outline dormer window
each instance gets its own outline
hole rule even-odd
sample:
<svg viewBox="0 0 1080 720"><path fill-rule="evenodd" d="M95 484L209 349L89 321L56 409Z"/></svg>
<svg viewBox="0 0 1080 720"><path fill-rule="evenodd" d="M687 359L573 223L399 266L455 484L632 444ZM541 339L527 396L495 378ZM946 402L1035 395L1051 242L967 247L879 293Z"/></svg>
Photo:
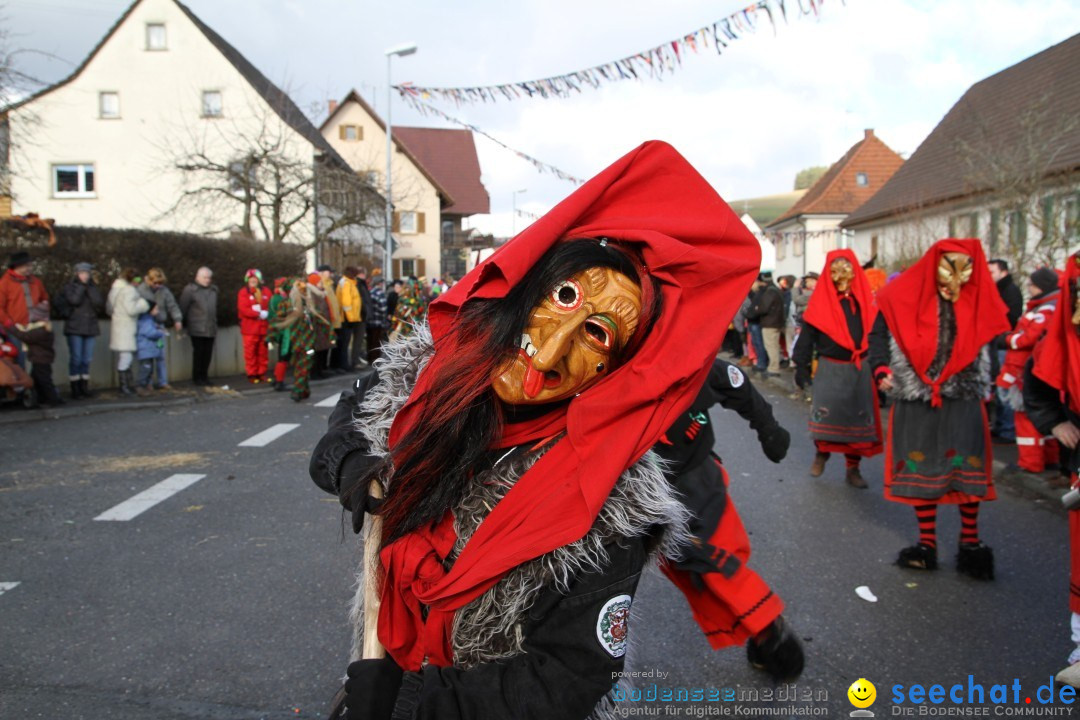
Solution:
<svg viewBox="0 0 1080 720"><path fill-rule="evenodd" d="M117 92L104 91L99 93L99 117L102 119L118 119L120 115L119 96Z"/></svg>
<svg viewBox="0 0 1080 720"><path fill-rule="evenodd" d="M867 187L869 184L868 175L864 172L857 172L855 175L855 181L857 186L862 187Z"/></svg>
<svg viewBox="0 0 1080 720"><path fill-rule="evenodd" d="M223 116L223 103L221 91L213 90L208 90L203 92L202 97L202 117L209 118L217 118Z"/></svg>
<svg viewBox="0 0 1080 720"><path fill-rule="evenodd" d="M363 129L361 126L349 124L339 125L339 139L347 141L358 141L363 139Z"/></svg>
<svg viewBox="0 0 1080 720"><path fill-rule="evenodd" d="M163 51L167 49L167 43L166 26L162 23L147 23L146 28L146 49L153 51Z"/></svg>

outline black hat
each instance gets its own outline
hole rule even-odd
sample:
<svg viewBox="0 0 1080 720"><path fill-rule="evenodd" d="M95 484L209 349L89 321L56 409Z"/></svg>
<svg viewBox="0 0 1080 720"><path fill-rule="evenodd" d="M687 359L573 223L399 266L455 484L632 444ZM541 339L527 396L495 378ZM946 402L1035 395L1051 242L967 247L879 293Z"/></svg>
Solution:
<svg viewBox="0 0 1080 720"><path fill-rule="evenodd" d="M1046 267L1042 267L1035 270L1029 277L1031 283L1044 293L1052 290L1058 286L1059 281L1057 273L1051 269Z"/></svg>
<svg viewBox="0 0 1080 720"><path fill-rule="evenodd" d="M18 251L9 255L8 266L9 269L13 269L17 267L31 263L33 260L29 253L24 251Z"/></svg>
<svg viewBox="0 0 1080 720"><path fill-rule="evenodd" d="M326 271L333 272L333 268L328 264L321 264L316 269L317 272L321 272Z"/></svg>
<svg viewBox="0 0 1080 720"><path fill-rule="evenodd" d="M805 278L808 279L815 279L815 280L820 278L820 274L816 272L811 271L806 274Z"/></svg>
<svg viewBox="0 0 1080 720"><path fill-rule="evenodd" d="M761 272L758 277L758 280L764 282L772 282L772 274L771 270L766 272Z"/></svg>

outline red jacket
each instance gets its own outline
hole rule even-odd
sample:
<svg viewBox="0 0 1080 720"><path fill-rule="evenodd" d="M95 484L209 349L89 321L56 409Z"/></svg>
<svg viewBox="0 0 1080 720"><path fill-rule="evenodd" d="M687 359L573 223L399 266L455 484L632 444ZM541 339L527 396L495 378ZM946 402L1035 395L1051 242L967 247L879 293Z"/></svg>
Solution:
<svg viewBox="0 0 1080 720"><path fill-rule="evenodd" d="M242 335L252 335L265 336L268 331L268 320L260 318L260 311L268 311L271 292L265 287L260 287L255 293L246 286L239 290L237 298L237 311L240 322Z"/></svg>
<svg viewBox="0 0 1080 720"><path fill-rule="evenodd" d="M1015 385L1021 388L1025 364L1031 356L1036 345L1046 333L1047 325L1056 308L1060 292L1056 290L1034 297L1028 301L1025 313L1019 318L1015 330L1005 335L1005 344L1007 351L1003 365L996 382L998 386L1005 388Z"/></svg>
<svg viewBox="0 0 1080 720"><path fill-rule="evenodd" d="M16 274L9 268L0 279L0 324L9 328L16 323L23 324L29 324L29 316L25 292L29 291L32 306L48 299L48 295L40 278L32 275L25 278Z"/></svg>

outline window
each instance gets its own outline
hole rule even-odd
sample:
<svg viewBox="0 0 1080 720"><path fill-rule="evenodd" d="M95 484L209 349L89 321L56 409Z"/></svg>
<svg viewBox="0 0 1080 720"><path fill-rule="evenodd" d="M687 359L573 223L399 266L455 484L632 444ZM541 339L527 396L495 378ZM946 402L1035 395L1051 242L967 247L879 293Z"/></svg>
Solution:
<svg viewBox="0 0 1080 720"><path fill-rule="evenodd" d="M792 255L795 257L801 257L803 254L803 249L805 237L805 232L797 232L792 239Z"/></svg>
<svg viewBox="0 0 1080 720"><path fill-rule="evenodd" d="M441 238L443 242L453 242L455 233L454 221L450 220L446 220L441 223Z"/></svg>
<svg viewBox="0 0 1080 720"><path fill-rule="evenodd" d="M392 222L392 232L404 234L423 234L425 231L425 214L421 212L409 211L394 212Z"/></svg>
<svg viewBox="0 0 1080 720"><path fill-rule="evenodd" d="M378 171L364 171L359 173L364 182L371 187L379 187L380 181L380 177Z"/></svg>
<svg viewBox="0 0 1080 720"><path fill-rule="evenodd" d="M146 50L162 51L167 49L167 43L166 28L164 24L160 23L148 23L146 26Z"/></svg>
<svg viewBox="0 0 1080 720"><path fill-rule="evenodd" d="M415 260L411 259L404 259L400 261L401 263L401 270L403 278L404 277L416 276Z"/></svg>
<svg viewBox="0 0 1080 720"><path fill-rule="evenodd" d="M787 253L786 252L787 241L785 236L781 235L775 239L776 259L781 260L785 259Z"/></svg>
<svg viewBox="0 0 1080 720"><path fill-rule="evenodd" d="M117 92L99 92L99 117L103 119L113 119L120 118L119 97Z"/></svg>
<svg viewBox="0 0 1080 720"><path fill-rule="evenodd" d="M869 184L868 176L867 173L861 172L857 172L855 176L856 185L860 187L867 187Z"/></svg>
<svg viewBox="0 0 1080 720"><path fill-rule="evenodd" d="M1023 211L1019 210L1015 210L1008 213L1007 219L1008 227L1008 242L1012 248L1017 248L1026 247L1027 235L1027 226L1026 217Z"/></svg>
<svg viewBox="0 0 1080 720"><path fill-rule="evenodd" d="M979 237L979 232L978 213L966 213L948 217L948 233L950 237L957 238L975 238Z"/></svg>
<svg viewBox="0 0 1080 720"><path fill-rule="evenodd" d="M253 189L256 183L256 166L254 162L243 160L239 160L232 162L229 166L228 176L229 182L229 192L234 195L243 196Z"/></svg>
<svg viewBox="0 0 1080 720"><path fill-rule="evenodd" d="M202 95L202 116L209 118L221 117L223 113L222 92L211 89L210 91L204 91Z"/></svg>
<svg viewBox="0 0 1080 720"><path fill-rule="evenodd" d="M359 141L363 139L363 127L356 125L344 125L339 125L339 139L347 141Z"/></svg>
<svg viewBox="0 0 1080 720"><path fill-rule="evenodd" d="M96 197L94 179L94 166L90 164L74 164L70 165L53 165L53 192L55 198L87 198Z"/></svg>

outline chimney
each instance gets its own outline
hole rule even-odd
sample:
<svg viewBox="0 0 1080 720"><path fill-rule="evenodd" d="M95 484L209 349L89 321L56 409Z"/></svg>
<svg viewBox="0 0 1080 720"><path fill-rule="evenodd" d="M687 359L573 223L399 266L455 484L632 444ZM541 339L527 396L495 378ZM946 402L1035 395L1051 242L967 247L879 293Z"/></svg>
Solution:
<svg viewBox="0 0 1080 720"><path fill-rule="evenodd" d="M338 101L331 98L328 102L328 112L330 116L335 112L338 107Z"/></svg>
<svg viewBox="0 0 1080 720"><path fill-rule="evenodd" d="M864 130L864 139L869 139L873 137L874 137L874 130L871 128L869 128Z"/></svg>

